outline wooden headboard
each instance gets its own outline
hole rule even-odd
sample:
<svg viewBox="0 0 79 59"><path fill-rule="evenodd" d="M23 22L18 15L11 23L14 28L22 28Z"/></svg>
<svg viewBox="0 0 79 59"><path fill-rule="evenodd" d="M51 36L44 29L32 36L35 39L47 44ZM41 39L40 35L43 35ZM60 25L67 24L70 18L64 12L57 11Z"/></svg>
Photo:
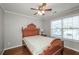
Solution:
<svg viewBox="0 0 79 59"><path fill-rule="evenodd" d="M22 37L32 36L37 35L39 35L39 31L40 29L35 27L37 26L32 23L28 25L27 26L27 27L23 29L23 26L22 29Z"/></svg>

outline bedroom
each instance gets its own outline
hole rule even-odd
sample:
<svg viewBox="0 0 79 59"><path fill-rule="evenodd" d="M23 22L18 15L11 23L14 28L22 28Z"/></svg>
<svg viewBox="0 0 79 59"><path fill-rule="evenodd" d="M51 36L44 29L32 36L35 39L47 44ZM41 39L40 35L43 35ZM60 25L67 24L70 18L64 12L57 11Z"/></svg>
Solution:
<svg viewBox="0 0 79 59"><path fill-rule="evenodd" d="M53 9L51 11L47 11L46 10L45 15L34 15L35 12L37 12L37 10L33 10L30 8L36 8L40 5L42 4L39 3L0 3L0 33L1 31L0 36L0 53L6 55L8 54L11 55L13 54L16 55L23 53L24 54L28 54L23 52L27 52L26 50L22 51L22 44L23 34L22 34L24 31L22 31L22 27L23 29L24 30L26 28L27 30L27 26L29 28L28 24L29 26L35 30L34 33L34 34L32 33L33 31L31 32L32 34L33 35L37 35L38 33L36 31L40 32L39 33L39 35L38 36L40 35L44 37L48 37L52 39L53 38L57 38L64 39L61 41L64 41L64 47L69 49L68 51L66 48L65 54L76 55L78 54L79 55L79 30L78 32L79 28L78 24L79 20L78 21L79 17L79 3L47 3L47 7L48 5L47 9L51 9L49 8ZM24 36L28 35L27 36L31 34L24 34L26 35ZM10 49L14 49L15 50L10 50ZM37 29L41 29L40 30L36 30ZM16 52L18 53L14 53L14 51ZM7 51L8 49L9 51L9 52ZM75 27L77 28L72 28ZM38 9L40 9L39 7ZM73 25L74 23L74 27ZM30 25L31 24L33 25ZM76 39L73 39L74 38ZM21 51L18 51L19 50Z"/></svg>

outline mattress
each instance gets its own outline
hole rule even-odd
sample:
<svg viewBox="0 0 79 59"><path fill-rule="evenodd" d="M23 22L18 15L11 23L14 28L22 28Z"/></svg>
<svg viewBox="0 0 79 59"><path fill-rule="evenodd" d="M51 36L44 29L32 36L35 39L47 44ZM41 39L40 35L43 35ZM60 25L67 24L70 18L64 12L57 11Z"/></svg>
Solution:
<svg viewBox="0 0 79 59"><path fill-rule="evenodd" d="M37 35L35 36L24 37L24 39L23 39L28 48L33 55L37 55L43 52L44 49L48 47L49 44L50 46L50 42L55 39L47 37L46 37L38 35Z"/></svg>

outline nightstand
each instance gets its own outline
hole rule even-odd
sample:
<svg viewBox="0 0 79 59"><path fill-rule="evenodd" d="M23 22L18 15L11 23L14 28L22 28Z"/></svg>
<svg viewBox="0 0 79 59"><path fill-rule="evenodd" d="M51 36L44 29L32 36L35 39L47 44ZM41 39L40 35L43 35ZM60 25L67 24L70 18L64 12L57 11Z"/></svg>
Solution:
<svg viewBox="0 0 79 59"><path fill-rule="evenodd" d="M41 34L41 36L48 36L45 34Z"/></svg>

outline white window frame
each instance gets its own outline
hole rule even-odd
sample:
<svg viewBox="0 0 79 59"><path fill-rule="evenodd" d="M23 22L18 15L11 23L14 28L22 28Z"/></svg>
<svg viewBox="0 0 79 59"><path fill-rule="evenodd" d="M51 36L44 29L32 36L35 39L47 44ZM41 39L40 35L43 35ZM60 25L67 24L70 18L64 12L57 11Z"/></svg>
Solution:
<svg viewBox="0 0 79 59"><path fill-rule="evenodd" d="M62 33L62 36L61 37L62 37L62 39L70 40L70 41L73 41L73 40L77 42L79 42L79 40L73 39L73 35L72 35L72 39L65 38L63 37L64 32L63 32L64 29L72 29L73 31L74 29L79 29L79 28L63 28L63 19L65 19L64 17L63 19L59 19L59 20L62 20L61 25L62 25L61 32ZM73 19L73 17L76 17L76 16L73 16L73 17L68 17L68 18L72 18ZM55 21L53 21L51 22L51 27L52 27L52 22L55 22ZM53 28L51 28L51 32L52 32ZM58 29L60 29L59 27ZM78 16L79 17L79 16ZM57 21L57 20L56 21ZM51 33L52 34L52 33ZM52 36L52 35L51 36Z"/></svg>

